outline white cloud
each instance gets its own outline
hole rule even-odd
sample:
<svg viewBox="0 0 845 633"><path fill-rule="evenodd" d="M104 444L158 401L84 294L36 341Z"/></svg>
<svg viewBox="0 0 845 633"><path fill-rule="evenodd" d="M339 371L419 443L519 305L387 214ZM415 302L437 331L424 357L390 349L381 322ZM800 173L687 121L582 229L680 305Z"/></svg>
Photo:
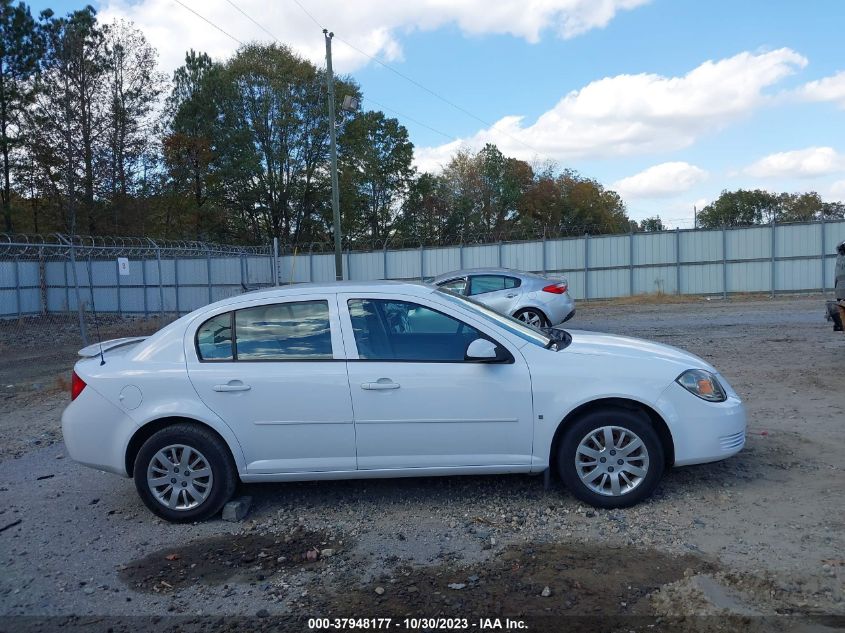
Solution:
<svg viewBox="0 0 845 633"><path fill-rule="evenodd" d="M369 54L392 60L401 59L400 35L415 30L431 30L454 24L468 35L505 34L536 43L549 30L562 38L571 38L595 28L603 28L621 11L633 9L651 0L458 0L420 0L408 1L386 0L323 0L316 2L305 0L303 4L316 20L336 33L333 62L339 71L348 72L369 63L369 59L340 41L345 39ZM205 51L218 59L230 55L238 46L235 42L172 0L104 0L100 15L106 21L116 18L129 19L142 29L159 52L163 67L169 72L181 65L187 48ZM261 0L237 0L236 5L281 41L314 62L322 63L325 51L323 38L319 28L292 0L269 2ZM180 0L186 5L242 42L271 40L270 36L225 0Z"/></svg>
<svg viewBox="0 0 845 633"><path fill-rule="evenodd" d="M828 175L845 170L845 156L838 154L832 147L812 147L804 149L777 153L766 156L745 168L744 173L759 178L810 178Z"/></svg>
<svg viewBox="0 0 845 633"><path fill-rule="evenodd" d="M648 199L673 197L680 193L685 192L706 179L708 175L706 171L689 163L680 161L662 163L648 168L632 176L624 178L612 184L611 188L615 190L624 198L644 198Z"/></svg>
<svg viewBox="0 0 845 633"><path fill-rule="evenodd" d="M522 116L507 116L471 137L439 147L419 149L423 163L436 156L440 160L462 145L478 149L486 142L496 143L505 154L528 159L543 155L563 159L604 157L674 150L691 145L701 136L720 129L760 107L770 99L764 91L807 64L806 58L787 47L772 51L755 54L745 52L719 61L706 61L683 76L669 77L653 74L620 75L595 81L580 89L569 93L533 123L526 125Z"/></svg>
<svg viewBox="0 0 845 633"><path fill-rule="evenodd" d="M836 102L840 107L845 108L845 71L841 71L836 74L822 79L806 83L798 91L799 97L807 101L829 101Z"/></svg>
<svg viewBox="0 0 845 633"><path fill-rule="evenodd" d="M830 194L828 198L836 201L845 200L845 179L839 180L833 183L830 188Z"/></svg>

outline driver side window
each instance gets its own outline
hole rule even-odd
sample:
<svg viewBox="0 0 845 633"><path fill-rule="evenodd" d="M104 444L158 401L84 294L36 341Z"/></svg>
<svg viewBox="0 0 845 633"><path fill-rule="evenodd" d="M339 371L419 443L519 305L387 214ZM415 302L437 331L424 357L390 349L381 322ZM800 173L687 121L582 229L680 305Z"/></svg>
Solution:
<svg viewBox="0 0 845 633"><path fill-rule="evenodd" d="M433 309L407 301L372 299L352 299L347 302L359 357L363 360L441 362L464 362L466 349L469 343L476 338L486 338L475 328Z"/></svg>

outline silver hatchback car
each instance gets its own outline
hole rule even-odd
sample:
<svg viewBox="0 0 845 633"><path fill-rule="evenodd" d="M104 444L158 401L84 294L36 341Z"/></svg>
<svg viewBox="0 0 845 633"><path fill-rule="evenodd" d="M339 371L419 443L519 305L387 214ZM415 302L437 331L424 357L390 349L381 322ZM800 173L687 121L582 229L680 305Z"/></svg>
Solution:
<svg viewBox="0 0 845 633"><path fill-rule="evenodd" d="M568 292L568 282L564 279L555 279L532 273L503 268L480 268L449 272L435 278L432 283L438 286L472 298L503 314L513 316L528 324L538 328L556 326L572 318L575 313L575 304Z"/></svg>

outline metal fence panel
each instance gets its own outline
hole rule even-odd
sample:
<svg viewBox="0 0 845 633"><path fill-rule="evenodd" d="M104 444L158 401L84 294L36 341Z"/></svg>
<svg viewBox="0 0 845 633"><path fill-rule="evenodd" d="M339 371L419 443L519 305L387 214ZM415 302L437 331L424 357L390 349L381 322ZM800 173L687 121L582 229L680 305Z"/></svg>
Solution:
<svg viewBox="0 0 845 633"><path fill-rule="evenodd" d="M546 270L551 271L561 271L583 269L585 258L585 238L571 238L567 239L547 240L545 249L546 251Z"/></svg>

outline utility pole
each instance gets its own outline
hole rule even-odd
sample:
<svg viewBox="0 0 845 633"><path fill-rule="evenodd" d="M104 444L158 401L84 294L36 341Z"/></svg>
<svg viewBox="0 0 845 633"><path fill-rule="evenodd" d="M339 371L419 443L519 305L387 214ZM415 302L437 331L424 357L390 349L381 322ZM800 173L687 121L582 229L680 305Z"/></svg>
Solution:
<svg viewBox="0 0 845 633"><path fill-rule="evenodd" d="M326 50L326 55L329 123L332 190L332 202L334 234L336 280L343 281L343 269L341 239L341 223L339 203L339 192L337 162L335 106L334 81L333 77L331 43L334 34L323 28Z"/></svg>

